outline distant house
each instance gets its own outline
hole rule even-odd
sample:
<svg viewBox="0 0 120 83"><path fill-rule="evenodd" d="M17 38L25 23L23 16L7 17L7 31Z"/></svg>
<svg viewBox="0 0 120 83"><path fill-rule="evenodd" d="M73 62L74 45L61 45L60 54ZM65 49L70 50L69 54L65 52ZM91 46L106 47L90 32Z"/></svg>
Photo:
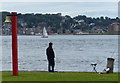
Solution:
<svg viewBox="0 0 120 83"><path fill-rule="evenodd" d="M98 33L96 34L103 33L104 33L103 28L104 27L96 26L92 28L90 32L95 34Z"/></svg>
<svg viewBox="0 0 120 83"><path fill-rule="evenodd" d="M108 32L111 34L120 34L120 23L113 23L111 24L110 24L108 28Z"/></svg>
<svg viewBox="0 0 120 83"><path fill-rule="evenodd" d="M89 26L95 26L95 23L90 23Z"/></svg>
<svg viewBox="0 0 120 83"><path fill-rule="evenodd" d="M84 32L80 30L75 30L74 33L76 35L82 35L86 34L86 35L90 33L86 32Z"/></svg>

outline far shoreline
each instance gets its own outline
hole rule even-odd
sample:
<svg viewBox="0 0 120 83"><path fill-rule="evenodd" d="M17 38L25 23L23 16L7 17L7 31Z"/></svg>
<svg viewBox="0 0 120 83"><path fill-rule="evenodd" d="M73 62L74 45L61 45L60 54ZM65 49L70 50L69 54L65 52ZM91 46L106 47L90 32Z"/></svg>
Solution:
<svg viewBox="0 0 120 83"><path fill-rule="evenodd" d="M119 36L120 34L57 34L58 36L63 35L74 35L78 36L85 35L111 35L109 36L114 35ZM40 35L19 35L19 34L16 36L42 36ZM11 35L0 35L1 36L13 36ZM48 35L51 36L57 36L53 34L54 35Z"/></svg>

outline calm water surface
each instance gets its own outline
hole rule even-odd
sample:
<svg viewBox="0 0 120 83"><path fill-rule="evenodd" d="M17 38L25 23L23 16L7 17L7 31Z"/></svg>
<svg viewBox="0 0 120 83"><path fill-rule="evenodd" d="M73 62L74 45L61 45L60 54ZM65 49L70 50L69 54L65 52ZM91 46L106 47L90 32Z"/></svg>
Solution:
<svg viewBox="0 0 120 83"><path fill-rule="evenodd" d="M106 68L107 62L107 58L113 58L115 59L114 66L114 71L117 72L118 70L118 36L116 35L50 35L49 38L42 38L39 36L18 36L18 48L19 66L19 70L30 71L47 71L47 61L45 51L48 46L48 45L49 42L53 42L53 48L55 51L56 57L55 59L56 63L55 70L58 71L73 71L88 72L92 72L93 70L92 66L91 65L92 63L96 63L97 64L96 69L99 72ZM2 42L0 42L0 43L2 46L2 70L5 71L11 71L12 69L12 65L11 60L12 62L11 41L11 36L2 36Z"/></svg>

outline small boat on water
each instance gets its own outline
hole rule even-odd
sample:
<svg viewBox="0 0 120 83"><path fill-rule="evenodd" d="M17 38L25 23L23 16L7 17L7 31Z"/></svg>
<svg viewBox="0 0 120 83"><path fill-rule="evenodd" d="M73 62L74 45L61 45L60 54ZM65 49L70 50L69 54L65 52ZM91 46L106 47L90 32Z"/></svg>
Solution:
<svg viewBox="0 0 120 83"><path fill-rule="evenodd" d="M45 27L43 29L42 38L48 38L48 34Z"/></svg>

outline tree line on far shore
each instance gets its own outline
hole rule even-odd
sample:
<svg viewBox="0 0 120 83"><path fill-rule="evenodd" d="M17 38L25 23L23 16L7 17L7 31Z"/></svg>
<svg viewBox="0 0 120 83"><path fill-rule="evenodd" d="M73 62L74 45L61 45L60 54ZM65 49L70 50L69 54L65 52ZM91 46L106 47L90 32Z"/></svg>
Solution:
<svg viewBox="0 0 120 83"><path fill-rule="evenodd" d="M18 20L18 28L31 28L46 27L53 27L50 29L54 32L56 32L61 29L61 26L63 30L76 30L78 29L82 31L86 31L89 32L93 27L97 26L102 27L106 30L110 24L115 23L120 23L120 19L118 17L114 18L106 17L100 16L102 17L88 17L84 15L80 15L73 17L72 17L68 15L62 16L61 13L53 14L37 14L31 13L27 14L29 13L23 14L19 13ZM10 12L2 12L2 22L4 23L6 15L10 14Z"/></svg>

